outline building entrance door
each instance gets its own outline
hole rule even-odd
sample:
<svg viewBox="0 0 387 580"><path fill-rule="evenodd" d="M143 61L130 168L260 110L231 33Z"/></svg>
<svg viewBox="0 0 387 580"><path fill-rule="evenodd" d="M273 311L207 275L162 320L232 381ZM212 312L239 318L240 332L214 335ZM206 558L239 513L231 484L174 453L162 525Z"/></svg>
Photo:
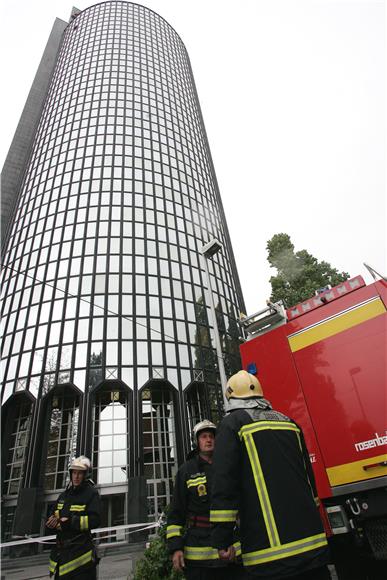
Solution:
<svg viewBox="0 0 387 580"><path fill-rule="evenodd" d="M101 522L100 527L114 527L123 525L127 522L126 511L126 493L121 494L107 495L101 495ZM103 542L114 542L125 541L126 531L124 530L117 530L109 533L109 537L102 539L102 536L107 536L108 532L100 534L100 540Z"/></svg>

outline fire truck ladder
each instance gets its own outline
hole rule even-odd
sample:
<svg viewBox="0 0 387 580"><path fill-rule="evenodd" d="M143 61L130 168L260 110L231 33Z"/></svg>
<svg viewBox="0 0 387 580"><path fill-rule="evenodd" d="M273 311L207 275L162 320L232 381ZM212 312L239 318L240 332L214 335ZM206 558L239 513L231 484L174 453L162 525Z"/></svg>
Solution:
<svg viewBox="0 0 387 580"><path fill-rule="evenodd" d="M246 336L246 340L249 340L259 334L263 334L273 329L286 323L287 321L285 308L282 301L275 303L267 302L267 307L248 317L241 317L239 321L240 325Z"/></svg>
<svg viewBox="0 0 387 580"><path fill-rule="evenodd" d="M377 276L382 279L382 280L387 281L387 277L383 275L378 272L372 267L366 263L362 263L374 279L375 280L377 280Z"/></svg>

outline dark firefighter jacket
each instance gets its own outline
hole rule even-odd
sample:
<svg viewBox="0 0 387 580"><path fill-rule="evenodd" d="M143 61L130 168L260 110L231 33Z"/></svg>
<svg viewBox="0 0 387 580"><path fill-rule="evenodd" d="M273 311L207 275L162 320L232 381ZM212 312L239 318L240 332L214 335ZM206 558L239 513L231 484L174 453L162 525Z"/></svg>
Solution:
<svg viewBox="0 0 387 580"><path fill-rule="evenodd" d="M184 550L184 558L189 565L205 567L212 566L225 566L224 562L219 560L218 551L211 547L211 529L209 519L213 470L212 465L197 454L181 466L176 476L173 498L170 511L167 518L167 539L168 549L170 553L180 550Z"/></svg>
<svg viewBox="0 0 387 580"><path fill-rule="evenodd" d="M50 576L56 575L61 578L70 578L96 565L96 556L91 534L91 529L99 527L100 521L100 497L92 482L86 481L76 488L71 486L61 493L51 513L59 517L68 517L68 521L61 524L61 530L57 530L57 537L56 546L52 549L50 557Z"/></svg>
<svg viewBox="0 0 387 580"><path fill-rule="evenodd" d="M328 561L327 542L316 502L317 496L312 469L301 429L290 419L271 409L263 410L259 409L249 410L240 409L234 411L223 419L217 433L213 467L214 478L212 491L211 520L214 525L212 533L212 546L220 549L225 548L232 543L232 529L235 521L239 514L243 565L256 577L268 579L283 578L325 565Z"/></svg>

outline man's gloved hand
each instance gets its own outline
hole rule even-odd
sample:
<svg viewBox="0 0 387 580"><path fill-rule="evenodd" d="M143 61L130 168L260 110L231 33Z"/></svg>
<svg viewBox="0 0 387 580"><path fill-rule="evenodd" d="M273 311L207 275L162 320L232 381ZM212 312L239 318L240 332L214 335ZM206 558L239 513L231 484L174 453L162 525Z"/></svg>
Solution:
<svg viewBox="0 0 387 580"><path fill-rule="evenodd" d="M173 554L172 559L173 569L176 571L182 571L185 566L184 555L182 550L176 550Z"/></svg>

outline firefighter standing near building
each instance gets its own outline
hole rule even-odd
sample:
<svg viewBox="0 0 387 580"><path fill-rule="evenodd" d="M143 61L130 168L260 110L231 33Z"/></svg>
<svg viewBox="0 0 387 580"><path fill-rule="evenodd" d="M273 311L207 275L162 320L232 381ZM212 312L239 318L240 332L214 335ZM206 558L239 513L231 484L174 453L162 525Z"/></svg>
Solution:
<svg viewBox="0 0 387 580"><path fill-rule="evenodd" d="M256 377L243 370L229 379L225 393L229 403L230 414L223 419L218 431L214 456L212 499L210 519L214 526L212 533L212 545L218 549L220 557L226 559L233 556L232 531L236 518L239 513L242 558L247 577L269 580L289 579L306 580L322 580L329 579L327 542L317 506L318 501L313 474L302 431L291 419L272 409L270 403L264 399L261 385Z"/></svg>
<svg viewBox="0 0 387 580"><path fill-rule="evenodd" d="M209 517L211 497L212 477L212 458L214 449L216 426L207 419L194 426L193 435L196 448L189 458L180 468L176 476L173 499L167 521L167 541L168 549L172 556L173 569L180 571L184 571L185 577L190 580L214 580L228 578L235 580L238 576L238 570L242 567L231 565L220 559L217 551L211 547L211 526Z"/></svg>
<svg viewBox="0 0 387 580"><path fill-rule="evenodd" d="M91 463L87 457L81 456L73 460L69 468L71 480L65 491L60 494L51 514L46 523L47 528L56 530L57 534L56 546L52 549L50 557L50 576L63 579L88 580L96 580L96 573L97 557L90 530L98 527L100 523L100 497L92 482L88 477Z"/></svg>

